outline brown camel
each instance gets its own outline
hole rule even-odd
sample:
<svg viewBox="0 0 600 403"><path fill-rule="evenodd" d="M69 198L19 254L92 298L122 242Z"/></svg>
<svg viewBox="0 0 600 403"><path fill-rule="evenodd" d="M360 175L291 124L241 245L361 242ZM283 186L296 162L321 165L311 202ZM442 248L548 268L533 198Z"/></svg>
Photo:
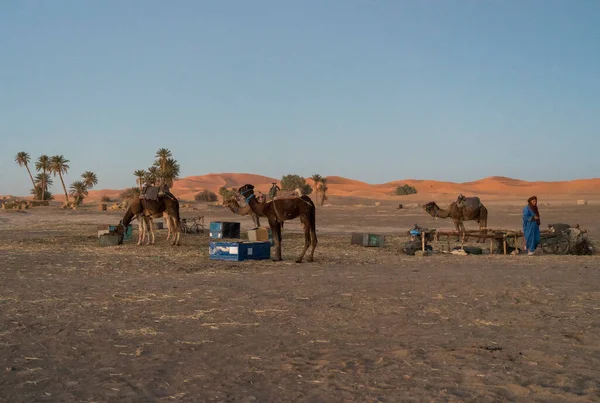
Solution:
<svg viewBox="0 0 600 403"><path fill-rule="evenodd" d="M169 232L173 236L172 245L179 245L181 229L181 224L179 212L179 202L171 193L158 196L157 200L140 199L138 198L134 199L117 227L117 233L122 235L127 227L136 216L140 226L140 231L138 245L141 245L143 240L145 240L145 234L148 227L152 235L152 243L154 243L154 235L152 225L152 218L158 218L161 216L165 216Z"/></svg>
<svg viewBox="0 0 600 403"><path fill-rule="evenodd" d="M305 240L303 251L296 261L297 263L301 263L306 252L310 245L312 248L307 261L312 262L314 257L314 251L317 245L316 226L316 219L315 206L312 200L306 195L299 197L278 199L265 203L259 203L256 199L253 185L246 184L237 191L245 198L247 203L256 215L267 217L274 238L276 251L274 261L282 261L281 244L281 232L283 221L294 219L299 217L304 228Z"/></svg>
<svg viewBox="0 0 600 403"><path fill-rule="evenodd" d="M250 215L256 228L260 227L260 222L259 218L252 210L248 204L242 207L234 197L229 198L223 201L223 206L228 208L235 214L243 216Z"/></svg>
<svg viewBox="0 0 600 403"><path fill-rule="evenodd" d="M255 225L255 229L260 227L260 222L259 216L254 213L248 203L243 207L239 204L235 196L223 202L223 206L227 207L235 214L244 216L250 214L252 218ZM257 201L262 204L265 203L265 199L264 194L260 196L256 196ZM280 226L283 228L283 221ZM265 217L264 215L260 217Z"/></svg>
<svg viewBox="0 0 600 403"><path fill-rule="evenodd" d="M465 231L464 222L473 220L478 222L480 231L484 231L487 227L488 212L485 206L480 201L478 197L473 197L465 198L464 196L460 195L456 202L452 202L446 210L442 209L433 201L426 204L423 207L427 213L436 218L451 218L455 225L456 231L463 232ZM482 241L480 237L477 242ZM461 240L459 236L457 240Z"/></svg>

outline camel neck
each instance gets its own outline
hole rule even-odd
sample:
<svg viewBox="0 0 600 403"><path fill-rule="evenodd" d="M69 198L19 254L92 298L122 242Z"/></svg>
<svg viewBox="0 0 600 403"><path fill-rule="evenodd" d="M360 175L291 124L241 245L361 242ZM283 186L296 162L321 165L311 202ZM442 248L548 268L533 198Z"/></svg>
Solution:
<svg viewBox="0 0 600 403"><path fill-rule="evenodd" d="M437 210L435 216L441 218L446 218L450 216L450 214L451 210L445 210L438 207L437 206Z"/></svg>
<svg viewBox="0 0 600 403"><path fill-rule="evenodd" d="M126 212L124 216L122 221L124 226L127 227L131 222L134 216L131 207L129 207Z"/></svg>
<svg viewBox="0 0 600 403"><path fill-rule="evenodd" d="M251 194L246 200L252 212L257 213L262 213L262 209L263 211L264 209L265 204L261 203L259 203L254 195L255 194Z"/></svg>

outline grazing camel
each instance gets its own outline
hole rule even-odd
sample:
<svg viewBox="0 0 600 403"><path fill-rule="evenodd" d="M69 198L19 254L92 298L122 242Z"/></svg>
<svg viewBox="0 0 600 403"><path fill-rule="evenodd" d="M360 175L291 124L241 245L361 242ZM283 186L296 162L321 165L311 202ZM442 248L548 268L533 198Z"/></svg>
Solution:
<svg viewBox="0 0 600 403"><path fill-rule="evenodd" d="M126 227L130 224L134 217L138 217L140 228L140 233L138 243L140 246L145 238L146 229L149 228L152 236L152 243L154 243L154 236L151 218L157 218L161 216L165 216L169 231L173 236L172 245L179 245L181 229L181 224L179 212L179 202L174 196L169 193L158 196L157 200L139 199L134 199L117 227L117 233L121 235L124 233Z"/></svg>
<svg viewBox="0 0 600 403"><path fill-rule="evenodd" d="M426 204L423 207L426 212L435 218L451 218L455 225L456 231L465 232L464 222L473 220L478 222L480 231L484 231L487 227L488 212L485 206L480 201L479 197L471 197L467 198L461 195L460 195L456 202L451 203L448 209L442 209L433 201ZM480 237L477 242L481 241ZM457 240L461 240L459 236Z"/></svg>
<svg viewBox="0 0 600 403"><path fill-rule="evenodd" d="M304 230L305 238L305 242L303 250L296 262L301 263L306 252L310 245L312 248L310 254L306 261L312 262L314 258L314 251L317 245L316 226L316 219L315 206L312 200L306 195L299 197L278 199L265 203L259 203L256 199L253 185L246 184L237 191L245 198L247 203L255 214L259 216L264 216L268 219L275 243L275 256L274 261L282 261L281 244L281 231L283 222L300 217Z"/></svg>
<svg viewBox="0 0 600 403"><path fill-rule="evenodd" d="M239 205L238 201L233 196L231 198L224 200L222 205L229 208L233 213L243 216L250 215L256 228L260 227L260 220L258 216L254 213L248 204L243 207Z"/></svg>

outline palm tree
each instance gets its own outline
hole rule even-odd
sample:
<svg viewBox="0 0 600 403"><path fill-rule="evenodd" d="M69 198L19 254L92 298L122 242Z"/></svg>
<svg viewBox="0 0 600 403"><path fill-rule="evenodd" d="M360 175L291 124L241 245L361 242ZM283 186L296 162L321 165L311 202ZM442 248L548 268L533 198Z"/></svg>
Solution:
<svg viewBox="0 0 600 403"><path fill-rule="evenodd" d="M69 168L70 168L68 164L69 160L65 159L63 155L56 155L51 158L51 170L54 175L58 174L60 178L66 198L66 202L69 203L69 199L65 184L64 183L63 174L68 173Z"/></svg>
<svg viewBox="0 0 600 403"><path fill-rule="evenodd" d="M48 188L53 186L53 180L49 173L40 173L36 175L35 180L35 185L39 187L41 187L42 183L46 185L47 189Z"/></svg>
<svg viewBox="0 0 600 403"><path fill-rule="evenodd" d="M38 173L34 179L34 187L31 192L37 200L52 200L52 194L46 189L53 185L53 181L49 173ZM45 185L46 190L43 190Z"/></svg>
<svg viewBox="0 0 600 403"><path fill-rule="evenodd" d="M321 199L321 206L322 206L327 198L327 192L328 188L327 183L327 178L321 178L321 184L320 184L318 189L321 193L322 194Z"/></svg>
<svg viewBox="0 0 600 403"><path fill-rule="evenodd" d="M88 190L94 187L94 185L97 185L98 181L97 175L93 172L89 171L85 171L81 176L83 178L83 182Z"/></svg>
<svg viewBox="0 0 600 403"><path fill-rule="evenodd" d="M180 167L179 163L175 160L171 158L168 158L165 163L163 168L160 169L160 172L162 180L162 184L166 184L167 186L172 187L175 180L179 179Z"/></svg>
<svg viewBox="0 0 600 403"><path fill-rule="evenodd" d="M172 158L172 152L168 149L164 148L160 148L157 152L155 157L157 161L158 165L163 171L166 167L166 163L169 158Z"/></svg>
<svg viewBox="0 0 600 403"><path fill-rule="evenodd" d="M313 174L310 178L314 183L315 198L317 201L317 206L319 198L318 196L319 190L319 184L323 178L320 174Z"/></svg>
<svg viewBox="0 0 600 403"><path fill-rule="evenodd" d="M31 173L28 165L31 159L29 154L27 152L21 151L22 152L18 152L15 158L16 163L20 166L25 166L35 189L35 183Z"/></svg>
<svg viewBox="0 0 600 403"><path fill-rule="evenodd" d="M76 181L71 184L69 194L75 198L76 205L80 205L83 200L87 195L88 197L88 188L85 183L84 181Z"/></svg>
<svg viewBox="0 0 600 403"><path fill-rule="evenodd" d="M165 184L168 186L172 186L175 180L179 179L180 169L180 165L176 160L172 158L172 152L168 149L162 148L157 151L156 155L156 159L153 165L158 168L156 178L158 179L159 185Z"/></svg>
<svg viewBox="0 0 600 403"><path fill-rule="evenodd" d="M137 177L136 182L137 182L140 189L141 191L142 187L142 184L145 180L148 174L145 170L135 170L133 175Z"/></svg>
<svg viewBox="0 0 600 403"><path fill-rule="evenodd" d="M314 181L315 186L315 190L317 188L319 183L320 183L323 178L320 174L314 174L309 178Z"/></svg>
<svg viewBox="0 0 600 403"><path fill-rule="evenodd" d="M159 168L156 166L152 166L148 168L146 180L147 179L148 182L153 185L156 185L160 172Z"/></svg>
<svg viewBox="0 0 600 403"><path fill-rule="evenodd" d="M50 163L50 158L46 155L41 155L35 163L36 171L42 171L43 175L50 171L51 166ZM46 182L42 182L41 185L42 190L41 192L42 200L46 199L45 198L45 194L47 190L47 186Z"/></svg>

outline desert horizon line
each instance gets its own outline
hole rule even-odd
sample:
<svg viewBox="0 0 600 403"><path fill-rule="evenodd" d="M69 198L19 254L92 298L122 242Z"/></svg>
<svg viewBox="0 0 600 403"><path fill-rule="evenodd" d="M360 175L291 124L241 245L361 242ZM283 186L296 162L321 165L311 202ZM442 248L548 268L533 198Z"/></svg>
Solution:
<svg viewBox="0 0 600 403"><path fill-rule="evenodd" d="M600 180L600 177L580 178L565 180L527 180L500 175L495 175L483 177L479 179L462 182L458 182L447 180L406 178L377 183L371 183L349 177L338 175L329 175L324 177L330 179L329 185L339 185L343 186L343 184L336 184L335 181L339 180L357 183L375 187L381 186L401 184L402 182L415 184L421 182L455 185L468 185L480 183L487 181L503 181L534 185L537 184L561 184ZM274 181L279 183L282 179L258 173L242 172L211 172L205 174L184 176L174 182L173 186L174 190L178 189L178 184L187 180L197 181L203 178L213 177L240 176L255 176ZM111 186L100 188L91 189L89 192L97 194L101 192L114 191L121 191L130 187L136 187L132 179L132 185L127 187ZM24 197L28 197L31 195L13 195L9 193L2 196ZM309 176L304 177L308 184L312 184ZM244 181L240 181L240 186L243 185ZM504 184L510 187L510 182ZM229 187L235 187L234 184Z"/></svg>

